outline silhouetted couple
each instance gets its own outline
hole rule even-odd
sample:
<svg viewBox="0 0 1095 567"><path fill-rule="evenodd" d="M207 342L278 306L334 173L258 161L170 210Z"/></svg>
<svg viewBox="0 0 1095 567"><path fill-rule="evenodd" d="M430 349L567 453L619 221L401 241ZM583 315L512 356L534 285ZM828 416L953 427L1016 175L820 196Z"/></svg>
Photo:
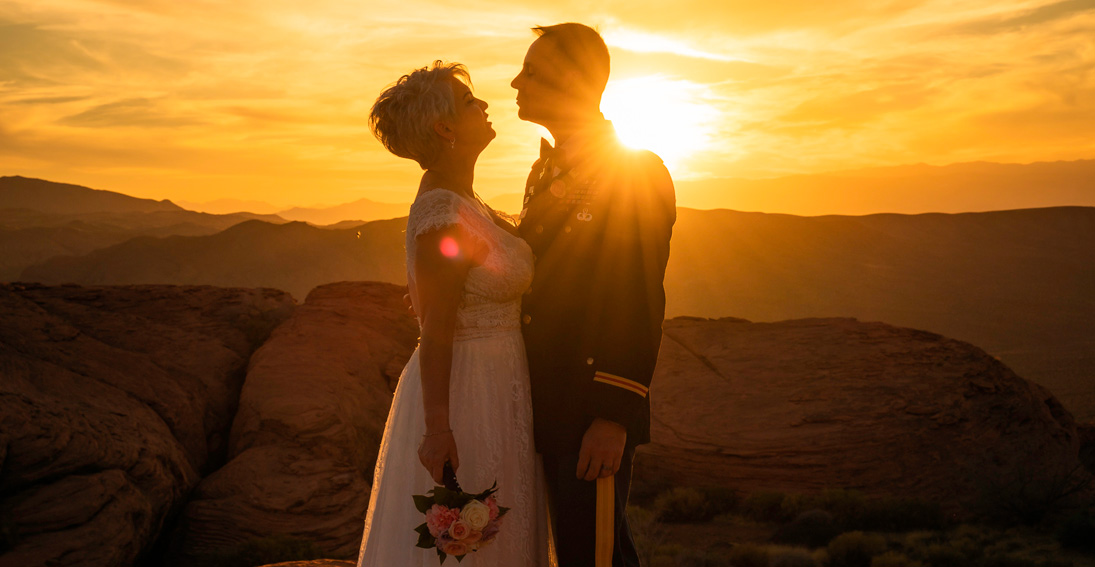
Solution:
<svg viewBox="0 0 1095 567"><path fill-rule="evenodd" d="M436 552L416 547L423 518L411 499L441 483L444 463L451 462L465 490L478 493L498 481L498 503L510 509L494 542L464 557L462 566L518 567L548 565L556 559L561 567L591 567L608 542L614 567L639 565L625 514L635 447L649 441L649 387L657 358L665 303L663 283L675 210L673 184L661 160L651 152L623 148L599 108L609 74L609 52L598 32L578 23L540 27L511 86L516 89L519 118L546 126L557 144L553 147L544 140L525 187L524 207L517 221L488 207L474 192L474 163L495 135L483 101L474 96L468 71L461 65L438 62L404 76L380 95L369 118L375 135L396 156L415 160L425 171L407 222L406 241L409 294L420 324L421 340L399 380L379 453L359 562L364 567L436 566ZM438 536L456 541L461 532Z"/></svg>

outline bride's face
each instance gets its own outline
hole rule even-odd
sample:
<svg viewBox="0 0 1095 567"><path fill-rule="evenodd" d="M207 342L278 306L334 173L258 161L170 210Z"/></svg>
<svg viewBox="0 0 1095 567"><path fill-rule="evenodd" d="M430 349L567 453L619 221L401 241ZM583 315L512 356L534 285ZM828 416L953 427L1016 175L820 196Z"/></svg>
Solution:
<svg viewBox="0 0 1095 567"><path fill-rule="evenodd" d="M463 146L480 152L496 135L486 112L488 104L484 101L475 97L467 85L455 77L450 79L456 108L456 119L450 126L455 135L456 147Z"/></svg>

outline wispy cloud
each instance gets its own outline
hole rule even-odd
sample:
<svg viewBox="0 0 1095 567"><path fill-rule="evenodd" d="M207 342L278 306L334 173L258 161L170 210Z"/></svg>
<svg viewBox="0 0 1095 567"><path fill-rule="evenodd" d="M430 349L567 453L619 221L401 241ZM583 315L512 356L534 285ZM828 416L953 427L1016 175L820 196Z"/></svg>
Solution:
<svg viewBox="0 0 1095 567"><path fill-rule="evenodd" d="M1095 122L1095 0L849 0L825 3L808 0L679 0L669 7L659 0L629 0L532 2L419 0L363 4L346 0L238 0L9 0L0 5L0 164L4 171L94 185L152 197L202 201L220 197L333 203L365 196L369 188L415 190L418 166L391 156L370 136L364 120L375 94L402 74L440 58L469 65L478 95L488 101L498 137L481 157L477 182L484 195L519 192L543 130L518 119L510 83L533 36L530 26L576 20L599 26L613 55L613 98L636 98L654 76L681 88L679 104L702 122L704 142L680 160L677 176L758 176L914 162L1063 159L1095 156L1095 141L1083 135ZM636 112L672 131L671 113L653 101Z"/></svg>

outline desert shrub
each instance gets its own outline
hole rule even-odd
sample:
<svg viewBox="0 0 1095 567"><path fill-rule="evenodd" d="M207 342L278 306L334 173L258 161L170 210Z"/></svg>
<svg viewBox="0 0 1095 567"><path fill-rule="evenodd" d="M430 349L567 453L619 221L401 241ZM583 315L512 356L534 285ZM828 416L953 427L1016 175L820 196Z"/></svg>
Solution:
<svg viewBox="0 0 1095 567"><path fill-rule="evenodd" d="M1047 518L1065 509L1076 496L1086 491L1092 485L1093 477L1080 463L1069 469L1044 469L1033 461L1017 463L1008 469L1006 474L979 476L978 498L974 507L986 520L1006 524L1020 523L1031 526L1040 524Z"/></svg>
<svg viewBox="0 0 1095 567"><path fill-rule="evenodd" d="M783 516L772 521L778 521L796 517L803 512L814 509L824 510L833 515L835 525L845 530L904 531L916 529L941 529L945 524L945 517L938 504L915 499L895 498L867 498L862 492L846 489L828 489L819 493L786 495L780 505Z"/></svg>
<svg viewBox="0 0 1095 567"><path fill-rule="evenodd" d="M819 567L819 563L809 551L801 548L779 547L769 549L769 563L770 567Z"/></svg>
<svg viewBox="0 0 1095 567"><path fill-rule="evenodd" d="M962 567L971 564L970 558L961 550L949 544L933 544L928 546L924 553L924 557L929 565L933 567Z"/></svg>
<svg viewBox="0 0 1095 567"><path fill-rule="evenodd" d="M675 559L675 563L676 567L732 567L728 554L720 550L714 550L684 549L678 553Z"/></svg>
<svg viewBox="0 0 1095 567"><path fill-rule="evenodd" d="M665 530L652 511L636 506L627 506L627 513L628 522L638 553L644 564L652 564L655 556L665 537Z"/></svg>
<svg viewBox="0 0 1095 567"><path fill-rule="evenodd" d="M651 507L658 496L674 487L674 483L666 479L660 477L652 478L641 477L636 474L630 486L629 497L630 502L648 507Z"/></svg>
<svg viewBox="0 0 1095 567"><path fill-rule="evenodd" d="M978 563L978 567L1041 567L1038 561L1033 559L1016 554L997 554L987 556Z"/></svg>
<svg viewBox="0 0 1095 567"><path fill-rule="evenodd" d="M16 529L14 521L10 515L0 510L0 556L14 548L17 542Z"/></svg>
<svg viewBox="0 0 1095 567"><path fill-rule="evenodd" d="M734 489L723 487L708 487L701 490L707 504L708 512L712 517L733 512L740 506L742 499L740 492Z"/></svg>
<svg viewBox="0 0 1095 567"><path fill-rule="evenodd" d="M787 518L783 510L782 505L786 495L779 492L758 492L750 494L741 504L743 514L748 517L755 520L765 522L785 522Z"/></svg>
<svg viewBox="0 0 1095 567"><path fill-rule="evenodd" d="M902 553L895 551L887 551L887 552L874 556L871 561L870 567L925 567L922 562L912 559Z"/></svg>
<svg viewBox="0 0 1095 567"><path fill-rule="evenodd" d="M780 527L772 537L774 542L811 547L820 547L826 545L842 531L835 526L832 514L820 509L803 511L790 524Z"/></svg>
<svg viewBox="0 0 1095 567"><path fill-rule="evenodd" d="M766 547L752 544L743 544L733 547L728 553L729 563L732 567L769 567L769 552Z"/></svg>
<svg viewBox="0 0 1095 567"><path fill-rule="evenodd" d="M861 529L867 528L882 531L937 530L945 527L946 519L939 504L916 499L881 498L865 500L858 511L858 515L848 518L849 527Z"/></svg>
<svg viewBox="0 0 1095 567"><path fill-rule="evenodd" d="M796 494L786 495L780 505L785 518L794 518L806 511L816 509L825 510L833 515L838 525L848 526L861 516L866 500L863 494L855 490L839 489L827 489L818 493L808 494Z"/></svg>
<svg viewBox="0 0 1095 567"><path fill-rule="evenodd" d="M676 487L658 497L655 502L654 509L655 516L658 521L670 523L683 523L702 522L710 520L712 516L709 512L704 496L696 489L688 487Z"/></svg>
<svg viewBox="0 0 1095 567"><path fill-rule="evenodd" d="M228 551L204 556L197 562L203 567L252 567L289 561L319 559L323 557L323 553L312 541L280 535L262 538L252 539Z"/></svg>
<svg viewBox="0 0 1095 567"><path fill-rule="evenodd" d="M941 542L944 536L940 532L930 531L924 531L914 531L904 534L901 541L902 547L906 549L917 549L919 548L926 549L928 545Z"/></svg>
<svg viewBox="0 0 1095 567"><path fill-rule="evenodd" d="M665 544L657 547L652 560L652 564L666 563L675 566L677 557L684 549L684 547L678 544Z"/></svg>
<svg viewBox="0 0 1095 567"><path fill-rule="evenodd" d="M1095 552L1095 510L1088 508L1077 512L1065 520L1057 531L1057 540L1062 547L1089 552Z"/></svg>
<svg viewBox="0 0 1095 567"><path fill-rule="evenodd" d="M870 567L873 556L881 554L887 550L886 539L880 535L855 531L839 535L830 542L827 547L831 567Z"/></svg>

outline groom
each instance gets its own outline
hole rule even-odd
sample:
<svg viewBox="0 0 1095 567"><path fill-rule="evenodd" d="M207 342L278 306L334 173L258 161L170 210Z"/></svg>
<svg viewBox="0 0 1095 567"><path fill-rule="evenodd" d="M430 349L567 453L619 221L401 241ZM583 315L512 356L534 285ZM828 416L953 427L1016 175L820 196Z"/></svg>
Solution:
<svg viewBox="0 0 1095 567"><path fill-rule="evenodd" d="M599 112L601 97L609 76L609 53L598 32L578 23L532 28L538 37L528 49L521 72L513 79L521 119L546 126L557 144L554 148L542 139L540 156L528 177L519 231L536 256L534 281L523 300L522 325L531 376L536 446L544 461L560 567L594 567L598 477L614 477L615 509L612 566L638 567L639 561L625 516L635 446L649 442L649 401L647 396L659 349L665 305L663 283L675 210L673 183L661 160L651 152L626 149L618 142L612 124Z"/></svg>

